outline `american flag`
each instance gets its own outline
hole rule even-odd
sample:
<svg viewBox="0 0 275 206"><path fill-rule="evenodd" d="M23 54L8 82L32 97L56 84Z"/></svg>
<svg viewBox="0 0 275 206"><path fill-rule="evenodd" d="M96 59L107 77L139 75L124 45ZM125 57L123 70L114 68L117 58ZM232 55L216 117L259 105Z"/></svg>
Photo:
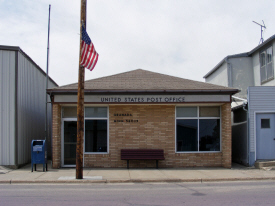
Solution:
<svg viewBox="0 0 275 206"><path fill-rule="evenodd" d="M80 64L85 67L91 71L93 70L97 62L98 58L98 54L95 49L93 44L84 27L83 25L82 28L82 36L81 49L81 62Z"/></svg>

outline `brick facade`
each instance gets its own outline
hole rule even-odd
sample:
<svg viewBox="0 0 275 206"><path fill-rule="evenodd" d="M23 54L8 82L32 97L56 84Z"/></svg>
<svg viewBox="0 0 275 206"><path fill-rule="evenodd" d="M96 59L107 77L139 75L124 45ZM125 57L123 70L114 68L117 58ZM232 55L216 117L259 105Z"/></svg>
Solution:
<svg viewBox="0 0 275 206"><path fill-rule="evenodd" d="M120 160L120 150L127 148L147 148L164 149L165 160L159 161L159 168L180 167L192 167L213 166L231 168L231 116L230 103L224 103L221 108L221 115L222 129L221 133L222 137L222 151L214 153L175 153L175 105L109 105L109 154L84 154L84 167L98 167L115 168L119 167L126 168L126 160ZM61 163L61 107L55 103L53 106L53 168L59 168ZM142 161L130 161L130 167L138 167L142 168L147 167L155 167L155 161ZM115 114L130 114L133 116L115 116ZM115 120L124 120L123 122L115 122ZM132 123L125 120L135 120Z"/></svg>
<svg viewBox="0 0 275 206"><path fill-rule="evenodd" d="M222 122L221 121L222 129L222 166L226 168L231 168L232 160L232 138L231 119L231 105L232 104L228 103L221 106L221 110Z"/></svg>
<svg viewBox="0 0 275 206"><path fill-rule="evenodd" d="M52 107L52 163L53 161L52 167L55 168L60 168L61 164L61 106L57 104L53 104Z"/></svg>

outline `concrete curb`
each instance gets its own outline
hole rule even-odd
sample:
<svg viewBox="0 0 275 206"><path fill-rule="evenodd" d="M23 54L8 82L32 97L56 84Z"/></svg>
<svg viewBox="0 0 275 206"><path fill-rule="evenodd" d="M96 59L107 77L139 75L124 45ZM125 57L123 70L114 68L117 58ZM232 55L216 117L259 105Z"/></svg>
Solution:
<svg viewBox="0 0 275 206"><path fill-rule="evenodd" d="M247 178L229 178L199 179L138 179L118 180L0 180L0 184L84 184L105 183L162 183L172 183L179 182L177 183L188 182L202 182L200 183L207 182L216 182L237 181L252 181L271 180L275 180L275 177L263 177L255 178L253 177L249 178L245 177Z"/></svg>

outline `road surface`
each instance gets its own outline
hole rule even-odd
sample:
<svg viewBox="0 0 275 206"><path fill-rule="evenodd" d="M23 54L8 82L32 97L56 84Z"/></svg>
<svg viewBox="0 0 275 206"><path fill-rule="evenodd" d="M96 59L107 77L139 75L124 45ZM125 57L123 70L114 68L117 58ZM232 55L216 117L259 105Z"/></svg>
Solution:
<svg viewBox="0 0 275 206"><path fill-rule="evenodd" d="M114 205L127 206L134 205L143 206L151 205L155 206L170 205L193 205L205 206L209 205L213 206L220 205L224 206L241 205L247 205L251 206L256 205L275 205L275 181L254 181L252 182L229 182L195 183L139 183L117 184L10 184L0 184L0 205L51 205L62 205L66 206L73 205L79 206L90 205L104 205L109 206Z"/></svg>

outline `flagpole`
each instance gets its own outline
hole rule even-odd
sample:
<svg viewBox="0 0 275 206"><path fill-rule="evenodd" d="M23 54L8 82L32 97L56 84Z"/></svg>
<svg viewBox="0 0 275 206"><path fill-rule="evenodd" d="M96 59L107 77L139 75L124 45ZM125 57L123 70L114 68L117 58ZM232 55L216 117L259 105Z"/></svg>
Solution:
<svg viewBox="0 0 275 206"><path fill-rule="evenodd" d="M49 76L48 76L49 60L49 45L50 29L50 17L51 5L49 5L49 9L48 26L48 32L47 49L47 56L46 73L46 92L45 96L46 94L45 100L46 98L45 107L45 140L47 143L48 131L48 118L47 103L48 105L47 99L48 101L47 96L48 82Z"/></svg>
<svg viewBox="0 0 275 206"><path fill-rule="evenodd" d="M86 29L86 4L87 6L86 0L81 0L81 9L80 30L80 42L79 63L79 68L78 87L78 91L77 112L77 136L76 157L76 179L83 179L83 151L84 131L84 86L85 72L85 68L80 64L81 62L81 52L82 28L82 23Z"/></svg>

